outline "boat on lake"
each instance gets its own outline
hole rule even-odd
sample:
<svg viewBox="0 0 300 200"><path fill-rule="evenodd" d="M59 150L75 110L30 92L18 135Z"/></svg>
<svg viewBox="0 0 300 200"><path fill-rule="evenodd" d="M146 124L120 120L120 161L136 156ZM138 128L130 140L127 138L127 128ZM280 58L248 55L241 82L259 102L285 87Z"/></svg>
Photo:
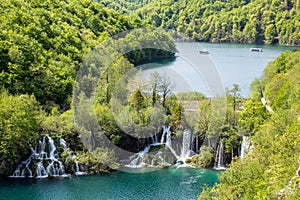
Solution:
<svg viewBox="0 0 300 200"><path fill-rule="evenodd" d="M250 51L253 52L263 52L262 48L250 48Z"/></svg>
<svg viewBox="0 0 300 200"><path fill-rule="evenodd" d="M209 54L209 51L207 50L200 50L199 53L202 54L206 54L204 55Z"/></svg>

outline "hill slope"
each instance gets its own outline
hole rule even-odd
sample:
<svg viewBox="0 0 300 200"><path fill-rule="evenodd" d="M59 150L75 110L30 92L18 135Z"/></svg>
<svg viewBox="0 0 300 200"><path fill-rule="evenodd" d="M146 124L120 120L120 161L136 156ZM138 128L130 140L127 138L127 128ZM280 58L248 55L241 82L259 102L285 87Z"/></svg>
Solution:
<svg viewBox="0 0 300 200"><path fill-rule="evenodd" d="M211 0L181 0L177 1L169 0L166 1L158 0L151 3L137 11L138 15L149 23L155 26L172 29L182 32L199 41L222 42L259 43L293 45L300 45L300 0L289 0L285 1L275 0L235 0L231 1Z"/></svg>

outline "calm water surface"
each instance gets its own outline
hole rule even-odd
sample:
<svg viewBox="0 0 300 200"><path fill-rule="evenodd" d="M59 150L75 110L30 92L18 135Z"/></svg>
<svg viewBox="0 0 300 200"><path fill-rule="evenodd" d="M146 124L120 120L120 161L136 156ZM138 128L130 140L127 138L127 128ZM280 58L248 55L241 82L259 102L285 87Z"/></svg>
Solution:
<svg viewBox="0 0 300 200"><path fill-rule="evenodd" d="M130 200L135 199L140 200L149 199L172 200L170 199L183 200L196 199L204 184L211 185L218 181L217 175L216 171L200 169L184 168L169 168L146 173L135 173L115 172L109 175L72 177L68 178L46 179L0 179L0 199L48 200L49 199L93 199Z"/></svg>
<svg viewBox="0 0 300 200"><path fill-rule="evenodd" d="M158 63L143 65L144 70L143 72L145 77L148 78L152 72L157 71L160 73L165 73L169 75L176 86L178 91L182 92L187 89L201 92L208 96L212 96L213 90L210 86L207 85L207 81L216 81L218 80L209 80L217 78L214 76L210 77L206 72L207 68L215 67L217 70L224 87L231 88L233 84L239 84L242 96L246 97L250 95L249 87L252 81L257 77L261 76L264 69L270 61L272 61L282 53L289 50L300 49L299 47L290 47L270 45L258 45L236 44L201 43L191 42L181 42L176 44L179 51L176 59L172 61L166 61ZM209 51L210 55L199 55L199 49L205 49ZM258 47L263 49L263 52L251 52L249 48ZM193 63L199 64L198 71L192 66L190 60ZM185 53L191 55L187 60L185 55ZM183 87L184 84L189 86L188 87ZM193 60L193 58L198 58L198 60ZM207 56L210 60L210 63L207 59ZM211 61L214 65L212 67Z"/></svg>

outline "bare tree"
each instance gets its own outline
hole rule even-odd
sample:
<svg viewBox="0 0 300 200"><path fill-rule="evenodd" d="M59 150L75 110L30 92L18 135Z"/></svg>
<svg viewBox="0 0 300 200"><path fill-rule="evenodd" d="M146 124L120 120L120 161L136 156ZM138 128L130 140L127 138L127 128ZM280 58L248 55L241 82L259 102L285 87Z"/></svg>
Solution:
<svg viewBox="0 0 300 200"><path fill-rule="evenodd" d="M165 107L165 104L167 96L169 95L171 91L174 87L174 85L172 84L170 79L166 73L165 72L161 78L161 83L162 99L162 106Z"/></svg>

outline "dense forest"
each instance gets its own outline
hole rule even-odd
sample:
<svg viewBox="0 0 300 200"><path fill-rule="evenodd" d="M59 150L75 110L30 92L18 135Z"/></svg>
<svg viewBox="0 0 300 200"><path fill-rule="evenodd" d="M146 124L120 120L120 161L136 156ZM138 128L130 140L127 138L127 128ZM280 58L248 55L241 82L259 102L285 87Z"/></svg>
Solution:
<svg viewBox="0 0 300 200"><path fill-rule="evenodd" d="M244 109L240 112L239 122L241 130L246 134L251 135L251 153L247 154L245 158L232 163L228 169L220 176L221 183L210 189L202 193L199 199L295 199L299 199L299 150L300 101L299 95L300 86L299 82L300 78L300 56L299 52L285 52L267 66L262 77L252 82L252 96L244 103ZM266 99L265 106L261 101L261 97ZM270 106L267 110L266 106Z"/></svg>
<svg viewBox="0 0 300 200"><path fill-rule="evenodd" d="M299 0L289 0L285 1L275 0L237 0L231 1L213 0L189 0L175 1L171 0L163 1L157 0L140 9L136 12L141 18L153 26L176 30L187 35L192 38L198 41L217 42L252 43L280 44L285 45L299 45L300 35L299 37L300 25L300 4Z"/></svg>
<svg viewBox="0 0 300 200"><path fill-rule="evenodd" d="M160 27L175 30L188 36L196 41L215 42L222 42L271 44L292 45L299 45L300 35L299 37L300 17L299 13L300 5L299 0L288 0L284 1L276 0L265 0L261 1L257 0L238 0L233 1L211 0L184 0L176 1L170 0L164 1L160 0L148 1L139 1L124 0L120 1L99 1L104 5L115 9L123 13L133 16L137 16L147 23L155 27Z"/></svg>
<svg viewBox="0 0 300 200"><path fill-rule="evenodd" d="M89 1L75 1L71 0L61 1L8 1L1 1L0 10L1 15L0 50L0 70L1 103L0 116L1 120L0 127L1 152L0 165L0 172L7 175L12 173L13 168L30 153L29 142L33 145L40 134L50 134L66 138L73 150L87 153L87 157L92 158L84 148L72 120L73 112L71 108L73 89L76 75L86 57L97 48L100 44L111 36L132 29L142 27L142 22L139 18L125 16L111 9L106 8L98 3ZM135 45L135 50L120 56L110 69L108 77L112 81L106 82L99 82L99 91L112 86L127 71L133 68L134 64L148 62L157 59L174 57L175 48L172 38L164 32L158 30L146 33L139 29L134 32L121 35L120 39L124 45ZM152 43L154 41L162 41L161 46L167 46L172 52L142 48L142 42ZM143 40L135 41L136 35L142 35Z"/></svg>
<svg viewBox="0 0 300 200"><path fill-rule="evenodd" d="M150 3L156 1L154 0L118 0L114 1L110 0L97 0L97 2L98 2L106 7L111 8L120 12L124 14L129 14L136 10L141 8L149 4Z"/></svg>

